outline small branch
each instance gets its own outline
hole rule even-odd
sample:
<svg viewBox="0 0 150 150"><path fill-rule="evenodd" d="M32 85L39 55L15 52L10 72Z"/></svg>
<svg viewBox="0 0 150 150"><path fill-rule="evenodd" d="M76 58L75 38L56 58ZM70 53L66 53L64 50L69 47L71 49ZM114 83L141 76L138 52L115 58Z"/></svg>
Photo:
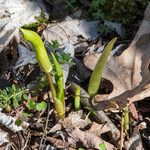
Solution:
<svg viewBox="0 0 150 150"><path fill-rule="evenodd" d="M124 126L124 120L123 113L122 111L121 122L121 127L120 140L120 146L119 150L122 150L124 139L123 133L124 129L123 131L124 127L123 124Z"/></svg>

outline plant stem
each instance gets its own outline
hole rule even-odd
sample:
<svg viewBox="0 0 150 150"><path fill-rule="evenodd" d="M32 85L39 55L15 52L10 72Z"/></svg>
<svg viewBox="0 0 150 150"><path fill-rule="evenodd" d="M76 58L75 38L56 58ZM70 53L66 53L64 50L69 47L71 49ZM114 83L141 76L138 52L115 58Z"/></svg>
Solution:
<svg viewBox="0 0 150 150"><path fill-rule="evenodd" d="M124 109L124 130L127 131L129 130L129 112L128 107L127 105Z"/></svg>
<svg viewBox="0 0 150 150"><path fill-rule="evenodd" d="M76 87L75 98L74 103L75 109L77 112L80 108L80 86L78 86Z"/></svg>
<svg viewBox="0 0 150 150"><path fill-rule="evenodd" d="M49 84L51 90L52 96L53 101L55 101L56 97L56 91L53 83L51 74L49 73L45 73Z"/></svg>
<svg viewBox="0 0 150 150"><path fill-rule="evenodd" d="M57 99L56 95L56 91L53 83L51 74L50 73L46 73L46 76L51 90L53 102L54 102L56 113L57 111L58 118L63 118L65 115L65 110L64 101L62 104L61 100Z"/></svg>

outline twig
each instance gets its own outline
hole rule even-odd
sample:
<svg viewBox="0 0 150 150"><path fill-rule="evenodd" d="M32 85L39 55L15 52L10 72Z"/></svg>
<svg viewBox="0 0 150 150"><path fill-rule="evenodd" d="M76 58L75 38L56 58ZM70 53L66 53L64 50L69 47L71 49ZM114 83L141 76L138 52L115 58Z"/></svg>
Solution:
<svg viewBox="0 0 150 150"><path fill-rule="evenodd" d="M122 150L124 139L123 133L124 129L123 131L124 127L124 120L123 113L122 111L121 122L121 126L120 139L120 146L119 150Z"/></svg>
<svg viewBox="0 0 150 150"><path fill-rule="evenodd" d="M26 141L22 149L23 150L26 148L30 137L30 131L29 131L27 136Z"/></svg>

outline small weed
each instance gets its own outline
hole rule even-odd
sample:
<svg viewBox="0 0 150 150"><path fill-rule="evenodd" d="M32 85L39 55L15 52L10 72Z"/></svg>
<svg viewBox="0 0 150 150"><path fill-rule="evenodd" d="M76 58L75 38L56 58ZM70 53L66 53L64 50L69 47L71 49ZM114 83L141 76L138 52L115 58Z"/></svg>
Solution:
<svg viewBox="0 0 150 150"><path fill-rule="evenodd" d="M77 4L76 6L77 0L66 0L65 3L66 1L65 9L70 10L68 11L72 12L76 11Z"/></svg>
<svg viewBox="0 0 150 150"><path fill-rule="evenodd" d="M35 20L37 21L29 24L24 25L23 28L28 29L35 31L37 31L37 28L41 25L45 23L47 24L48 22L48 20L45 16L44 12L41 12L39 16L34 18L37 19Z"/></svg>
<svg viewBox="0 0 150 150"><path fill-rule="evenodd" d="M14 108L18 108L16 107L18 106L20 101L21 101L23 97L26 97L28 92L29 92L29 90L25 88L20 88L14 85L14 84L10 87L6 87L4 90L0 90L0 104L1 108L7 108L9 106L13 105Z"/></svg>

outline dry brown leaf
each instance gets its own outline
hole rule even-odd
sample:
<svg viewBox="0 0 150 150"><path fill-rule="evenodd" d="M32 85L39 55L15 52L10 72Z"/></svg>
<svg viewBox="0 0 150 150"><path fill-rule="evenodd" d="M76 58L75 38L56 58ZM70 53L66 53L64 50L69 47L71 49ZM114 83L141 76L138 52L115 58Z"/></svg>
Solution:
<svg viewBox="0 0 150 150"><path fill-rule="evenodd" d="M125 107L127 103L127 99L129 100L129 104L130 104L135 101L141 100L145 98L150 96L150 85L149 87L150 81L150 70L149 66L150 60L150 11L150 4L149 4L145 12L145 16L139 29L134 39L128 48L125 50L123 52L120 56L112 56L110 57L106 66L103 72L103 73L102 77L110 81L113 85L113 91L109 94L102 95L104 94L97 95L93 98L92 103L96 109L100 110L101 109L116 108L121 107L119 108ZM87 67L92 70L93 70L100 56L100 54L96 54L94 55L89 55L84 58L84 62Z"/></svg>
<svg viewBox="0 0 150 150"><path fill-rule="evenodd" d="M129 107L130 113L131 113L133 118L137 120L138 120L139 116L138 118L138 113L134 104L133 102Z"/></svg>
<svg viewBox="0 0 150 150"><path fill-rule="evenodd" d="M97 31L97 27L99 23L99 21L94 21L90 22L82 20L74 19L67 17L64 21L52 24L49 24L45 30L43 31L43 35L46 41L50 42L50 44L52 40L56 40L57 39L60 45L62 45L68 43L75 44L79 43L79 37L83 37L84 42L85 41L91 39L96 39L98 36L99 35Z"/></svg>
<svg viewBox="0 0 150 150"><path fill-rule="evenodd" d="M95 122L94 121L91 127L88 131L88 132L93 133L98 136L99 136L103 133L110 131L112 129L106 124L99 124Z"/></svg>
<svg viewBox="0 0 150 150"><path fill-rule="evenodd" d="M55 147L64 149L64 148L68 147L68 144L65 142L59 139L57 139L53 137L48 136L46 139L54 145L52 146L56 146Z"/></svg>
<svg viewBox="0 0 150 150"><path fill-rule="evenodd" d="M69 134L75 141L80 142L87 148L89 149L90 148L94 148L99 149L99 144L105 143L107 150L112 150L114 146L109 143L105 141L105 142L97 136L94 134L87 131L82 131L78 128L76 128L70 133Z"/></svg>
<svg viewBox="0 0 150 150"><path fill-rule="evenodd" d="M69 116L63 119L65 120L61 121L62 126L66 129L66 128L71 129L75 127L81 128L85 128L84 127L91 124L91 122L89 118L87 117L86 116L83 120L83 115L84 115L82 110L81 110L77 112L72 112L68 115Z"/></svg>

